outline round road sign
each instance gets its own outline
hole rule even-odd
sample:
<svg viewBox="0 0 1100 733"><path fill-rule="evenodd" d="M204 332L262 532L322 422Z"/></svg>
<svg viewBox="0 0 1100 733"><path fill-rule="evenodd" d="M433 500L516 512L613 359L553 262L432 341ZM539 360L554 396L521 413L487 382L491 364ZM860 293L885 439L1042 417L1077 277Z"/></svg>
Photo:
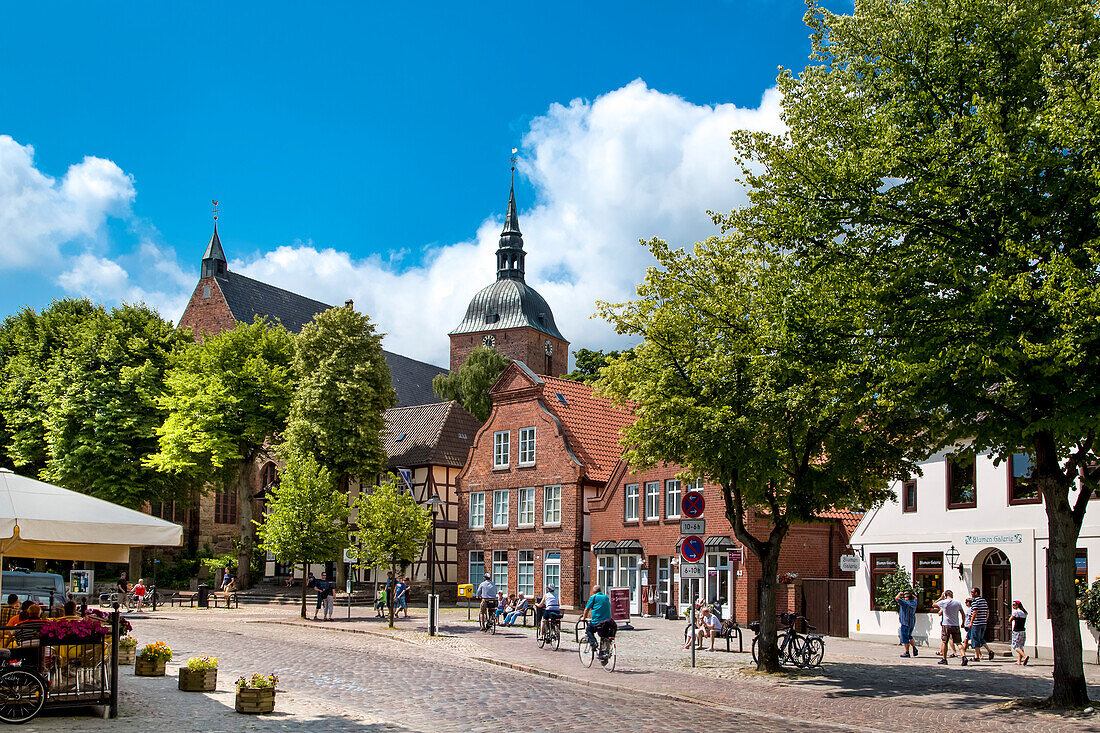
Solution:
<svg viewBox="0 0 1100 733"><path fill-rule="evenodd" d="M684 537L681 546L681 554L684 560L691 563L695 563L701 561L704 555L704 542L698 535L689 535Z"/></svg>
<svg viewBox="0 0 1100 733"><path fill-rule="evenodd" d="M682 503L682 510L684 515L690 518L697 518L703 514L705 507L705 501L701 492L697 491L689 491L683 496Z"/></svg>

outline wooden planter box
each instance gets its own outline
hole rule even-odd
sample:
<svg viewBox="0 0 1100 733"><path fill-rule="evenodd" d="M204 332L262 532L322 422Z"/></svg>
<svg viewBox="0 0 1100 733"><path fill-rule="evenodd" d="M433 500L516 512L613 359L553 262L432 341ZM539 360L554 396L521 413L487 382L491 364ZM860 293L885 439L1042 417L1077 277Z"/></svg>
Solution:
<svg viewBox="0 0 1100 733"><path fill-rule="evenodd" d="M217 669L193 670L185 668L180 668L179 674L178 688L183 691L204 692L211 692L216 689Z"/></svg>
<svg viewBox="0 0 1100 733"><path fill-rule="evenodd" d="M154 660L147 660L140 658L136 658L135 663L135 674L138 676L165 676L166 661L160 659Z"/></svg>
<svg viewBox="0 0 1100 733"><path fill-rule="evenodd" d="M118 656L120 666L127 666L135 663L136 659L136 647L119 647Z"/></svg>
<svg viewBox="0 0 1100 733"><path fill-rule="evenodd" d="M240 713L257 714L273 712L275 701L275 688L250 688L241 686L237 688L235 706L236 711Z"/></svg>

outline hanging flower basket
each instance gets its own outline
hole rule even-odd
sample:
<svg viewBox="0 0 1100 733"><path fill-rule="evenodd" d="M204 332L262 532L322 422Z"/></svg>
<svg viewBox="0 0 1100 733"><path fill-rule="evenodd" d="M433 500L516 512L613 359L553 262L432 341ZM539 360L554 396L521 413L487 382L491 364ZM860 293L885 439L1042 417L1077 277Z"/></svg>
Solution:
<svg viewBox="0 0 1100 733"><path fill-rule="evenodd" d="M277 679L276 675L263 675L255 674L249 679L242 677L237 680L236 691L235 710L240 713L251 714L272 713L274 709Z"/></svg>
<svg viewBox="0 0 1100 733"><path fill-rule="evenodd" d="M180 669L178 686L180 690L198 692L210 692L216 689L218 661L216 658L206 655L189 659L186 666Z"/></svg>

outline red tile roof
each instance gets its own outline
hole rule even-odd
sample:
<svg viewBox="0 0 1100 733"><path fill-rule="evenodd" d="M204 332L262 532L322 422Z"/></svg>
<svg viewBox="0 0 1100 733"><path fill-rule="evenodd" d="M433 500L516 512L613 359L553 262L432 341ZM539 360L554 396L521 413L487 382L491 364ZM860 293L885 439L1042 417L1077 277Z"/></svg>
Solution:
<svg viewBox="0 0 1100 733"><path fill-rule="evenodd" d="M539 375L542 382L543 401L562 423L571 448L579 459L585 464L587 476L598 481L607 481L623 452L620 442L622 429L631 424L635 418L627 410L617 407L607 399L594 396L590 385L570 380ZM558 399L557 395L562 395L564 402Z"/></svg>
<svg viewBox="0 0 1100 733"><path fill-rule="evenodd" d="M864 516L864 512L838 509L831 509L820 512L818 516L824 519L840 519L850 538L857 527Z"/></svg>

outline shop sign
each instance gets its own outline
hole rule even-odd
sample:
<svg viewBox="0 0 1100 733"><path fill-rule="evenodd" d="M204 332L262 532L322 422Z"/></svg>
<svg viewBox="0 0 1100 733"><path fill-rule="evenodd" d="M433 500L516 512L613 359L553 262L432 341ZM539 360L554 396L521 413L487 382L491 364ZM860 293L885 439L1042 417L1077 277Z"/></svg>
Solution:
<svg viewBox="0 0 1100 733"><path fill-rule="evenodd" d="M882 570L886 570L893 571L897 570L897 559L894 557L874 557L874 565L873 569L877 571Z"/></svg>
<svg viewBox="0 0 1100 733"><path fill-rule="evenodd" d="M1022 533L992 533L988 534L965 535L965 545L989 545L1012 544L1021 544L1023 541Z"/></svg>
<svg viewBox="0 0 1100 733"><path fill-rule="evenodd" d="M616 622L628 621L630 617L630 592L629 588L611 588L609 591L609 597L611 608L611 616Z"/></svg>
<svg viewBox="0 0 1100 733"><path fill-rule="evenodd" d="M860 566L860 558L856 555L842 555L839 560L839 567L842 572L854 572L859 570Z"/></svg>

